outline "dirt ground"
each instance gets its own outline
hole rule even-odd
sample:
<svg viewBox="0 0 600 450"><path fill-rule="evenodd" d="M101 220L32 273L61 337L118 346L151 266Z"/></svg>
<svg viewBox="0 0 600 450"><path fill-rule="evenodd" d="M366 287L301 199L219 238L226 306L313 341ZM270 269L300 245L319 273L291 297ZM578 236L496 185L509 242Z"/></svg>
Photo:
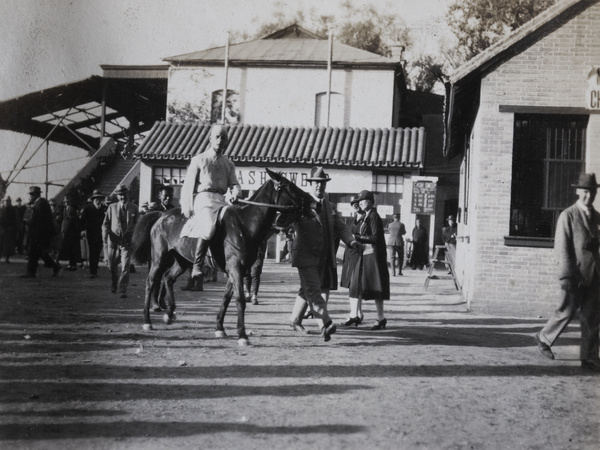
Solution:
<svg viewBox="0 0 600 450"><path fill-rule="evenodd" d="M321 341L315 321L305 321L312 334L299 335L289 328L289 316L298 285L296 272L286 263L266 261L258 306L248 305L246 320L252 346L239 348L235 333L236 310L232 307L225 323L230 338L216 339L213 332L225 278L206 285L205 292L183 292L177 287L177 321L169 326L162 323L162 313L152 313L155 331L143 332L141 315L145 267L132 274L128 300L111 293L108 269L103 266L97 279L91 280L84 268L52 279L50 269L40 269L37 279L20 279L24 259L14 259L12 264L0 264L1 333L0 448L56 449L336 449L373 448L426 449L596 449L600 448L600 377L582 371L577 360L579 329L574 324L556 347L557 361L546 360L538 353L532 337L545 320L485 316L471 314L450 280L433 280L428 291L422 290L426 272L409 270L392 280L392 300L386 303L388 328L377 332L368 330L374 317L374 304L365 303L366 322L357 328L339 329L328 344ZM329 311L338 322L347 317L347 291L343 288L331 297Z"/></svg>

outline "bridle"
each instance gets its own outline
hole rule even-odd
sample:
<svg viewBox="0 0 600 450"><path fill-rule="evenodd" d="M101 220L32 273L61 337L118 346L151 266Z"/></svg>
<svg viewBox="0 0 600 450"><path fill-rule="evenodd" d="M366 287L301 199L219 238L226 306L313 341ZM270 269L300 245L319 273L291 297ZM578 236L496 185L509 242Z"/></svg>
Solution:
<svg viewBox="0 0 600 450"><path fill-rule="evenodd" d="M290 192L286 185L280 181L270 180L274 183L274 188L277 192L277 197L275 201L277 202L281 193L282 189L286 192L293 205L280 205L276 203L271 204L271 203L256 202L251 200L239 199L238 202L242 203L261 207L272 208L281 211L296 211L300 214L302 214L304 207L304 203L303 199L299 204L296 199Z"/></svg>

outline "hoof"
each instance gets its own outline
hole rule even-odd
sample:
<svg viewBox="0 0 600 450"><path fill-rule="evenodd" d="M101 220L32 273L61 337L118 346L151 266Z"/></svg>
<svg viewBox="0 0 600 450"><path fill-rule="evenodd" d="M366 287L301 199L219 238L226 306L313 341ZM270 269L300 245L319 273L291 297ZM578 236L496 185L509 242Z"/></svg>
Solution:
<svg viewBox="0 0 600 450"><path fill-rule="evenodd" d="M227 335L224 330L219 330L215 331L215 337L218 338L223 338L227 337Z"/></svg>
<svg viewBox="0 0 600 450"><path fill-rule="evenodd" d="M238 339L238 346L243 347L245 347L250 345L249 340L246 338L242 338Z"/></svg>
<svg viewBox="0 0 600 450"><path fill-rule="evenodd" d="M164 314L163 317L163 322L168 325L172 324L174 317L169 317L169 315L168 314Z"/></svg>
<svg viewBox="0 0 600 450"><path fill-rule="evenodd" d="M150 324L144 324L143 326L143 330L146 331L152 331L153 329L152 325Z"/></svg>

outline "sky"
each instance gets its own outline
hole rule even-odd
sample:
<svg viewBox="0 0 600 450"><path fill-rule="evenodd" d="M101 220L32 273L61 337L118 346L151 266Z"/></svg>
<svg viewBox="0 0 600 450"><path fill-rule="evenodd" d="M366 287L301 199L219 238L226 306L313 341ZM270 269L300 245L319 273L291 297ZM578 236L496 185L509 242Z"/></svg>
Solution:
<svg viewBox="0 0 600 450"><path fill-rule="evenodd" d="M0 54L4 63L0 66L0 101L55 86L102 74L100 64L163 64L162 58L225 45L227 33L243 30L251 32L272 18L276 10L295 12L301 8L308 14L312 9L318 14L339 14L341 0L55 0L0 0ZM375 6L381 11L397 12L409 25L422 24L443 17L448 6L454 0L352 0L354 5L360 7ZM31 157L42 141L34 138L26 148L29 136L0 130L0 175L5 178L23 154L22 161L31 158L29 165L42 165L45 160L45 150ZM73 173L86 162L86 151L62 146L58 152L51 142L50 161L74 160L68 163L54 164L49 168L49 179L61 179ZM16 181L39 183L45 179L44 168L22 171ZM12 184L8 190L8 195L26 197L28 184Z"/></svg>

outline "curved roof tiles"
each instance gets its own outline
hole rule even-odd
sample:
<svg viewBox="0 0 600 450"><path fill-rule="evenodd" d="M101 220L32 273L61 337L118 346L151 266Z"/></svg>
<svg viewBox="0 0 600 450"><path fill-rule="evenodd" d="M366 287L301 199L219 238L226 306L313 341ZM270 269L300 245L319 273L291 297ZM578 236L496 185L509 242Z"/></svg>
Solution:
<svg viewBox="0 0 600 450"><path fill-rule="evenodd" d="M407 167L414 168L423 167L425 139L425 127L379 129L351 128L271 126L255 125L238 125L228 127L229 144L224 153L235 162L255 163L264 162L294 163L303 164L342 165L358 167ZM187 160L196 154L205 150L209 146L210 125L202 124L156 122L146 138L134 152L134 157L144 160Z"/></svg>

